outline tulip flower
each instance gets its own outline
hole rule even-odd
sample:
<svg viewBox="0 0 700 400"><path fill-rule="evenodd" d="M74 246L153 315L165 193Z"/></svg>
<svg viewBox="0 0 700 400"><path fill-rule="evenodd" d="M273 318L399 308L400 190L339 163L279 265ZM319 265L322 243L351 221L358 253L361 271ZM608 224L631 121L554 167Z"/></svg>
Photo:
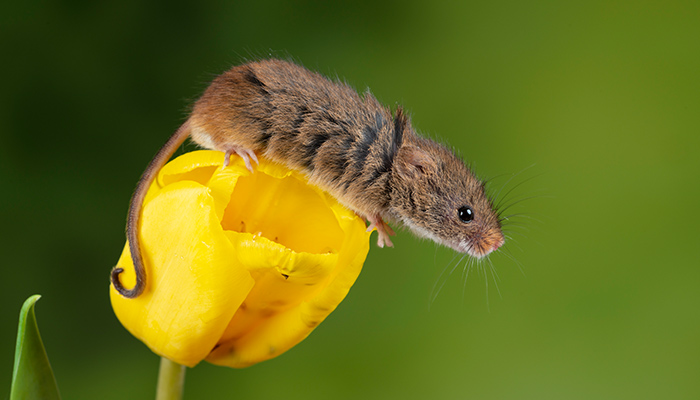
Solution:
<svg viewBox="0 0 700 400"><path fill-rule="evenodd" d="M364 221L322 190L308 184L303 175L262 159L253 174L248 171L240 158L233 157L229 166L222 167L223 153L211 151L194 151L173 160L162 169L146 196L139 235L148 279L144 292L137 298L125 299L111 285L110 296L114 311L121 323L156 354L183 365L191 367L204 360L214 364L238 368L248 366L278 356L301 341L339 305L359 275L369 248L369 236ZM120 274L121 283L128 288L135 284L135 274L127 242L117 265L125 271Z"/></svg>

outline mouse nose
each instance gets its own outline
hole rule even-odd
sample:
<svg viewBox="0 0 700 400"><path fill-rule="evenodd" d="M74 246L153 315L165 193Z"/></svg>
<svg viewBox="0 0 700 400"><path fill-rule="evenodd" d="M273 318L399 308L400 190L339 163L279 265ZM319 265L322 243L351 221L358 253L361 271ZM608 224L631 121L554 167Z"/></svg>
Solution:
<svg viewBox="0 0 700 400"><path fill-rule="evenodd" d="M492 246L491 251L495 251L501 247L504 243L504 239L503 236L501 236L496 240L495 240Z"/></svg>

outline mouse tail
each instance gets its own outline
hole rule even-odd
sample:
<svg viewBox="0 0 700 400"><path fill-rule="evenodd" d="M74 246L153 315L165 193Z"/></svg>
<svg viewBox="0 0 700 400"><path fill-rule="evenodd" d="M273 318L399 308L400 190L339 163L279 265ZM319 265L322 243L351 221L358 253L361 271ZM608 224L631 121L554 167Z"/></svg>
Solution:
<svg viewBox="0 0 700 400"><path fill-rule="evenodd" d="M153 158L139 180L131 200L128 215L126 234L136 275L136 285L130 289L126 289L119 280L119 275L123 272L122 268L114 267L111 272L111 280L112 284L119 294L127 298L136 298L143 292L146 285L146 274L138 234L143 203L147 192L151 184L160 170L190 134L190 124L189 119L173 134Z"/></svg>

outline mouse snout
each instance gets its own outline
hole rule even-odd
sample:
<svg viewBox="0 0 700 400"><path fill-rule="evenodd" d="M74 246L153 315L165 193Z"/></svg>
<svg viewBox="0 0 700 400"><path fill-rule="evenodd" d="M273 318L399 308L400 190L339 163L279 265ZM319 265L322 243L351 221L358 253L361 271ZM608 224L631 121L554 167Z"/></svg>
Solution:
<svg viewBox="0 0 700 400"><path fill-rule="evenodd" d="M483 251L482 257L487 255L494 251L498 250L504 243L504 238L501 232L493 232L486 235L481 239L483 244L481 247Z"/></svg>
<svg viewBox="0 0 700 400"><path fill-rule="evenodd" d="M496 239L496 241L495 239L492 245L491 251L495 251L499 249L504 243L504 239L502 235Z"/></svg>
<svg viewBox="0 0 700 400"><path fill-rule="evenodd" d="M500 230L485 229L472 237L466 251L468 253L472 256L478 258L482 258L499 249L505 243L504 237Z"/></svg>

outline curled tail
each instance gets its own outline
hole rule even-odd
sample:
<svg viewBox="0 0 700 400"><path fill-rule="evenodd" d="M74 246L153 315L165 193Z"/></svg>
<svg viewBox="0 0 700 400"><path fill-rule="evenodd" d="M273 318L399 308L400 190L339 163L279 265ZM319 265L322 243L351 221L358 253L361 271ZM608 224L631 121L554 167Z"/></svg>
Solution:
<svg viewBox="0 0 700 400"><path fill-rule="evenodd" d="M138 182L136 189L131 199L128 215L126 234L130 249L131 256L135 270L136 278L136 285L131 289L126 289L119 280L119 276L124 269L116 267L111 271L111 281L115 289L123 296L127 298L137 298L143 291L146 284L146 278L145 271L138 233L139 229L141 212L146 194L151 184L160 170L171 157L177 149L186 139L190 133L190 125L188 120L173 134L158 152L151 161Z"/></svg>

